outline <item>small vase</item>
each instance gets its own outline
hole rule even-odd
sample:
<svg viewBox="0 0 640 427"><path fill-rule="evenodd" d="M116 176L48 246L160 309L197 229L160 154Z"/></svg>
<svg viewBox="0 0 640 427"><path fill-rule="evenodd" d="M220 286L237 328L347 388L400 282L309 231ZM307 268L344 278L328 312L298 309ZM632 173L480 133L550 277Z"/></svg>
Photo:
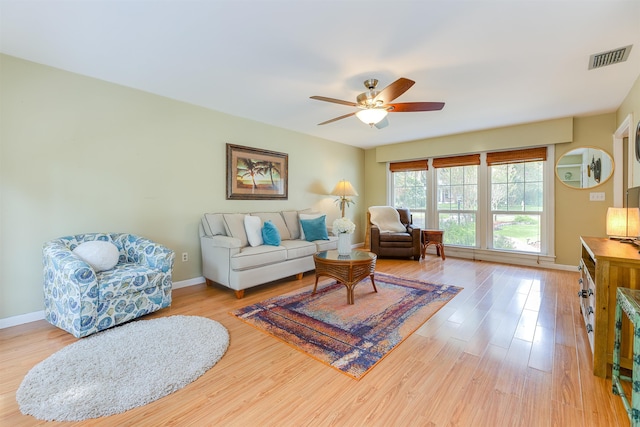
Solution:
<svg viewBox="0 0 640 427"><path fill-rule="evenodd" d="M337 248L339 256L340 255L350 255L352 249L351 246L351 241L350 234L346 233L342 233L338 234L338 244Z"/></svg>

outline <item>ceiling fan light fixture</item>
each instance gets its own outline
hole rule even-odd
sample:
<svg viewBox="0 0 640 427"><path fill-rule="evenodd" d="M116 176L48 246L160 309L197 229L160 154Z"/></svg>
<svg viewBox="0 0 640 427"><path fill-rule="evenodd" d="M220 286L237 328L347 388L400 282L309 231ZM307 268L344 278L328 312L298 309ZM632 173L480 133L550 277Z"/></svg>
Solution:
<svg viewBox="0 0 640 427"><path fill-rule="evenodd" d="M386 117L388 113L386 109L382 108L371 108L367 109L363 109L357 112L356 115L362 122L371 126L375 125L381 121Z"/></svg>

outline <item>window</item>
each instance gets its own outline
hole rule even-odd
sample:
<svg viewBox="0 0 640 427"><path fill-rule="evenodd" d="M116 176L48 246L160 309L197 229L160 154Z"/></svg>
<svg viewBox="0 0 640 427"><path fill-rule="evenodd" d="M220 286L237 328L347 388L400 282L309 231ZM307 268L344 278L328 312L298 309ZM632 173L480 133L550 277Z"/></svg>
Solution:
<svg viewBox="0 0 640 427"><path fill-rule="evenodd" d="M444 244L475 247L477 243L477 238L478 184L478 167L480 160L480 155L471 155L434 159L433 165L436 170L437 194L436 207L438 228L445 231L444 236Z"/></svg>
<svg viewBox="0 0 640 427"><path fill-rule="evenodd" d="M542 220L544 193L544 160L546 160L546 149L533 149L494 153L487 154L487 161L490 171L491 212L492 224L491 232L492 236L492 248L497 249L540 253L542 237Z"/></svg>
<svg viewBox="0 0 640 427"><path fill-rule="evenodd" d="M390 171L392 172L393 198L393 206L398 208L402 207L410 209L413 217L413 224L417 227L424 228L426 223L427 179L427 160L420 161L395 163L390 164Z"/></svg>
<svg viewBox="0 0 640 427"><path fill-rule="evenodd" d="M390 205L410 208L414 216L414 222L422 228L438 228L444 230L444 243L453 247L463 256L477 256L481 259L499 260L504 258L504 252L511 252L510 259L534 259L538 262L548 262L553 260L553 168L547 165L547 150L553 155L553 146L432 159L428 169L426 159L418 169L404 170L398 167L401 163L390 163Z"/></svg>

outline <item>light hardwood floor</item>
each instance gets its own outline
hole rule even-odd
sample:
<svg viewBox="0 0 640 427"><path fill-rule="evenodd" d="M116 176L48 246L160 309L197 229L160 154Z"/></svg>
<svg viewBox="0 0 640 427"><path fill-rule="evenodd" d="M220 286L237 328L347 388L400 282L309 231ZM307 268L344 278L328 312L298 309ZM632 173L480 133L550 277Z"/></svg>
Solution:
<svg viewBox="0 0 640 427"><path fill-rule="evenodd" d="M380 259L376 271L464 287L464 290L359 381L353 380L229 315L228 311L314 283L314 273L247 290L241 301L229 289L200 285L174 290L172 307L149 316L196 315L212 318L227 327L232 338L227 353L210 371L188 386L154 403L114 416L76 423L46 423L20 413L14 394L28 369L76 339L43 321L0 330L0 426L65 425L120 426L124 425L267 426L624 426L630 425L619 397L611 394L611 380L592 376L592 360L576 294L578 273L519 267L451 258L443 262L431 254L421 262Z"/></svg>

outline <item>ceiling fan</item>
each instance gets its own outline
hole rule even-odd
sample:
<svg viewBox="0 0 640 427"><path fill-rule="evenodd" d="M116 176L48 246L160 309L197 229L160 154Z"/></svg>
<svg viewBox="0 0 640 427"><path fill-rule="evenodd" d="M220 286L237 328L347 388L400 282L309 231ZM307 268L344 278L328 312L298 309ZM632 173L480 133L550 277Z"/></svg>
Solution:
<svg viewBox="0 0 640 427"><path fill-rule="evenodd" d="M323 125L356 115L359 119L365 123L380 129L388 125L387 113L392 112L412 112L441 110L444 106L444 102L422 102L390 103L404 93L416 83L408 78L400 78L380 91L376 90L378 79L369 79L364 81L364 85L368 90L358 95L355 102L345 101L337 99L320 96L311 96L312 99L340 104L359 108L359 111L352 112L320 123L317 125Z"/></svg>

